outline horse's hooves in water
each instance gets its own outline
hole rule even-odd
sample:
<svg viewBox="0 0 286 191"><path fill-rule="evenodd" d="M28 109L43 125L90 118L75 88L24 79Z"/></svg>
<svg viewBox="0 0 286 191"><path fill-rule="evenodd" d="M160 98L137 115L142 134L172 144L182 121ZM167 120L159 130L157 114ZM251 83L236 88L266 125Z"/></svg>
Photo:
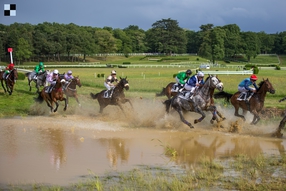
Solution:
<svg viewBox="0 0 286 191"><path fill-rule="evenodd" d="M191 128L193 128L195 127L191 124L187 125Z"/></svg>
<svg viewBox="0 0 286 191"><path fill-rule="evenodd" d="M282 138L283 136L283 132L282 134L280 130L279 130L277 131L276 132L272 134L272 137Z"/></svg>
<svg viewBox="0 0 286 191"><path fill-rule="evenodd" d="M196 118L194 121L195 124L199 122L198 118L197 120Z"/></svg>

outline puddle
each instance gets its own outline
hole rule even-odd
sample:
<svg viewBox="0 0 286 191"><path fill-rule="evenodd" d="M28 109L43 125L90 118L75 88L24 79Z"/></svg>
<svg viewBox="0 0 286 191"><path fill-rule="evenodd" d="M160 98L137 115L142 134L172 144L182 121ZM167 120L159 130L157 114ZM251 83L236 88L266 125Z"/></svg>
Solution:
<svg viewBox="0 0 286 191"><path fill-rule="evenodd" d="M184 168L189 168L203 156L215 159L221 158L225 158L239 154L244 154L253 157L261 153L273 155L279 155L285 152L286 142L285 138L281 139L237 134L215 131L211 129L196 128L191 130L183 126L182 129L142 128L130 127L128 123L124 122L104 121L90 117L85 117L77 115L71 116L55 116L51 117L47 116L6 119L0 119L1 126L0 131L0 185L10 184L41 183L65 186L83 179L90 173L100 176L108 172L118 172L130 170L141 165L147 165L169 167L173 167L177 165ZM171 148L177 152L177 157L173 158L165 155L165 148Z"/></svg>

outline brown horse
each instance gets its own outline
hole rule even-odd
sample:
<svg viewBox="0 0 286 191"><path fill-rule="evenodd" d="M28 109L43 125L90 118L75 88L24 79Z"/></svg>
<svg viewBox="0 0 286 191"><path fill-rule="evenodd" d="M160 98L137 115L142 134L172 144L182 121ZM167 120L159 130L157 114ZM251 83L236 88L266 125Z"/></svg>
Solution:
<svg viewBox="0 0 286 191"><path fill-rule="evenodd" d="M110 98L104 98L104 94L106 90L102 90L102 91L96 94L90 93L90 95L93 99L97 99L100 106L100 111L98 112L102 113L104 108L109 105L116 105L124 112L122 105L123 104L127 102L129 102L129 103L133 109L133 106L129 99L127 99L125 98L124 89L128 90L129 89L129 85L127 80L127 76L126 78L121 78L120 76L120 81L116 85L113 91L112 97Z"/></svg>
<svg viewBox="0 0 286 191"><path fill-rule="evenodd" d="M162 93L156 93L156 97L163 96L165 96L165 94L168 98L169 99L172 97L177 95L179 93L177 92L173 92L171 91L173 86L175 83L176 82L173 82L169 83L165 88L164 86L161 92Z"/></svg>
<svg viewBox="0 0 286 191"><path fill-rule="evenodd" d="M65 96L66 94L67 105L68 107L68 103L69 97L74 97L79 105L80 107L81 105L78 99L76 86L77 86L81 87L82 85L78 76L74 78L69 81L65 87L64 90Z"/></svg>
<svg viewBox="0 0 286 191"><path fill-rule="evenodd" d="M286 122L286 109L283 113L283 117L279 124L279 125L276 131L273 135L275 137L281 138L283 136L283 132L282 134L281 131L285 126ZM286 100L286 97L285 97L282 99L278 101L281 102L285 100Z"/></svg>
<svg viewBox="0 0 286 191"><path fill-rule="evenodd" d="M3 77L3 75L5 71L1 71L0 74L0 76L1 84L3 88L5 93L8 92L10 96L11 95L12 95L14 87L15 84L17 79L18 79L18 74L17 69L13 69L8 75L9 76L5 79ZM5 86L4 86L4 82L5 80ZM6 89L5 87L6 86Z"/></svg>
<svg viewBox="0 0 286 191"><path fill-rule="evenodd" d="M245 121L245 119L244 115L245 115L247 111L249 111L254 115L253 119L251 123L252 124L254 125L258 123L260 119L259 115L264 106L265 96L266 98L266 93L269 92L273 95L275 93L275 89L273 87L271 83L267 77L267 79L260 82L259 84L259 88L256 93L252 96L248 103L244 102L246 101L241 101L237 100L237 99L241 92L237 92L231 96L230 101L234 107L235 111L234 115L241 118ZM231 94L225 92L220 92L218 97L215 93L215 98L223 98L227 97ZM239 108L242 108L243 112L243 116L238 113ZM222 95L225 93L225 97Z"/></svg>
<svg viewBox="0 0 286 191"><path fill-rule="evenodd" d="M51 112L56 112L58 108L59 105L58 100L66 102L65 103L64 111L66 111L67 107L67 102L65 96L64 98L64 93L62 89L62 84L60 78L58 78L54 87L51 93L46 93L45 90L48 87L43 88L41 92L39 92L39 95L37 99L36 97L36 101L41 103L45 100L48 106L51 110ZM56 107L53 111L53 103L57 104L56 105Z"/></svg>

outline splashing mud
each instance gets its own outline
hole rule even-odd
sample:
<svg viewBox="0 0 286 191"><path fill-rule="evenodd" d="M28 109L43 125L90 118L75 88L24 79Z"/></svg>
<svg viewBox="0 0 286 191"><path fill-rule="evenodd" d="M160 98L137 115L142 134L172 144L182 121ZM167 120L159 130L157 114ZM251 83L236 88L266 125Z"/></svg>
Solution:
<svg viewBox="0 0 286 191"><path fill-rule="evenodd" d="M261 153L275 155L285 154L286 141L285 137L279 139L273 138L269 135L274 132L278 124L265 123L255 126L248 125L252 116L248 114L246 122L239 120L233 116L233 111L219 108L227 119L219 124L210 124L211 114L208 114L203 122L195 124L195 128L191 129L180 121L179 116L176 111L166 115L164 106L160 100L140 99L131 100L135 108L131 109L128 105L124 106L125 114L116 106L107 106L102 114L98 113L98 106L96 102L88 105L83 104L81 108L71 104L66 113L62 111L60 105L58 113L49 114L48 109L45 105L32 105L30 114L40 113L40 116L19 117L0 119L1 126L0 131L0 187L7 184L30 183L40 183L60 185L65 185L83 180L91 172L98 176L110 172L117 172L129 170L142 165L189 168L203 156L211 158L227 158L239 154L245 154L253 157ZM186 119L192 122L200 116L195 113L185 113ZM177 154L175 158L165 154L166 148L174 150Z"/></svg>

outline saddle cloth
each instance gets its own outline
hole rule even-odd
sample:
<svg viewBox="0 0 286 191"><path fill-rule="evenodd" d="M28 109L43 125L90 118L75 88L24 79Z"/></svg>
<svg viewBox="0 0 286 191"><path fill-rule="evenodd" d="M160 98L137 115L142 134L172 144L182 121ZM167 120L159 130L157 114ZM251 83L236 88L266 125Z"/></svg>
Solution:
<svg viewBox="0 0 286 191"><path fill-rule="evenodd" d="M237 99L239 101L245 101L247 97L247 92L241 92Z"/></svg>
<svg viewBox="0 0 286 191"><path fill-rule="evenodd" d="M178 89L178 84L176 82L172 87L171 92L178 92L179 88Z"/></svg>

